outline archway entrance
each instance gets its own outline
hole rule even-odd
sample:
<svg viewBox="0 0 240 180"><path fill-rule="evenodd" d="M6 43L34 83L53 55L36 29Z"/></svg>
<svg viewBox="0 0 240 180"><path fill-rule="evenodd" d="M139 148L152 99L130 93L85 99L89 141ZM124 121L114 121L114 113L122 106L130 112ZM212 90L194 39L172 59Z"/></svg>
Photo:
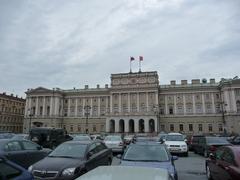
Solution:
<svg viewBox="0 0 240 180"><path fill-rule="evenodd" d="M145 120L141 119L139 121L139 131L140 133L144 133L145 130L144 121Z"/></svg>
<svg viewBox="0 0 240 180"><path fill-rule="evenodd" d="M110 120L110 133L114 133L115 131L115 121L114 120Z"/></svg>
<svg viewBox="0 0 240 180"><path fill-rule="evenodd" d="M130 119L129 122L129 133L134 133L134 120Z"/></svg>
<svg viewBox="0 0 240 180"><path fill-rule="evenodd" d="M124 133L125 129L125 125L124 127L125 123L124 125L124 120L121 119L119 122L119 131L120 133Z"/></svg>
<svg viewBox="0 0 240 180"><path fill-rule="evenodd" d="M155 123L153 119L150 119L149 122L149 129L150 133L156 132L155 131Z"/></svg>

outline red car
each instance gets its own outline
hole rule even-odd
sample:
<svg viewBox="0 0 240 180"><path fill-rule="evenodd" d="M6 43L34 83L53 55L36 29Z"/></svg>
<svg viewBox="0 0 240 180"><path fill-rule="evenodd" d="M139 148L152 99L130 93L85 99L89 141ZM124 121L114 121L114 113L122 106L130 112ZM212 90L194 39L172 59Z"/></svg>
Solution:
<svg viewBox="0 0 240 180"><path fill-rule="evenodd" d="M211 179L216 180L240 180L240 146L223 146L219 148L218 148L215 154L210 153L209 159L206 160L206 173L209 180Z"/></svg>

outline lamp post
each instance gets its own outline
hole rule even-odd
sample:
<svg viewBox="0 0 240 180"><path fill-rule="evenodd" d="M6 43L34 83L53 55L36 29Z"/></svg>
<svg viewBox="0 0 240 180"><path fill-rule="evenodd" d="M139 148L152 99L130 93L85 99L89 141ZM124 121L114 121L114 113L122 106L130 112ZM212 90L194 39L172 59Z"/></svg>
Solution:
<svg viewBox="0 0 240 180"><path fill-rule="evenodd" d="M86 119L85 132L87 135L88 133L88 119L90 112L89 114L89 110L92 108L88 105L86 106L84 106L85 113Z"/></svg>
<svg viewBox="0 0 240 180"><path fill-rule="evenodd" d="M34 115L31 113L31 109L28 109L29 121L29 132L30 134L31 126L31 117Z"/></svg>

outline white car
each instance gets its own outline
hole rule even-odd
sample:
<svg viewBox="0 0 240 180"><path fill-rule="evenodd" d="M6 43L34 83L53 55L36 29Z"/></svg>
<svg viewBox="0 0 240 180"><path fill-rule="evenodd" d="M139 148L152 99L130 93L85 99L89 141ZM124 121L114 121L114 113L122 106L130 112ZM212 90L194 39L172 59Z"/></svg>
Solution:
<svg viewBox="0 0 240 180"><path fill-rule="evenodd" d="M109 148L112 149L112 152L121 153L125 152L124 151L124 143L120 135L108 135L110 136L106 136L104 140L105 145Z"/></svg>
<svg viewBox="0 0 240 180"><path fill-rule="evenodd" d="M164 139L164 144L167 146L168 150L172 153L183 154L184 156L188 156L188 147L184 139L184 136L182 134L178 133L168 133L165 140Z"/></svg>
<svg viewBox="0 0 240 180"><path fill-rule="evenodd" d="M77 178L77 180L172 180L172 177L171 177L166 169L155 168L143 167L123 166L99 166L99 167Z"/></svg>

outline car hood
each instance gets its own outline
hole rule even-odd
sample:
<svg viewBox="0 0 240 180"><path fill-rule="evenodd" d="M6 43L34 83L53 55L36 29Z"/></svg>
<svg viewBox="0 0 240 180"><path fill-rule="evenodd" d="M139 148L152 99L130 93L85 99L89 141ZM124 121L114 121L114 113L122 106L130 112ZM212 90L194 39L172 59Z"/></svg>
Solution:
<svg viewBox="0 0 240 180"><path fill-rule="evenodd" d="M171 162L168 161L164 162L152 162L136 161L131 161L121 160L120 165L123 166L145 167L158 168L164 169L168 170L169 173L173 173L174 171L174 167Z"/></svg>
<svg viewBox="0 0 240 180"><path fill-rule="evenodd" d="M64 169L69 168L76 167L81 165L86 161L83 159L75 158L71 158L53 157L46 157L33 165L33 170L39 170L56 171L60 171Z"/></svg>
<svg viewBox="0 0 240 180"><path fill-rule="evenodd" d="M187 145L185 141L165 141L165 144L168 145Z"/></svg>

